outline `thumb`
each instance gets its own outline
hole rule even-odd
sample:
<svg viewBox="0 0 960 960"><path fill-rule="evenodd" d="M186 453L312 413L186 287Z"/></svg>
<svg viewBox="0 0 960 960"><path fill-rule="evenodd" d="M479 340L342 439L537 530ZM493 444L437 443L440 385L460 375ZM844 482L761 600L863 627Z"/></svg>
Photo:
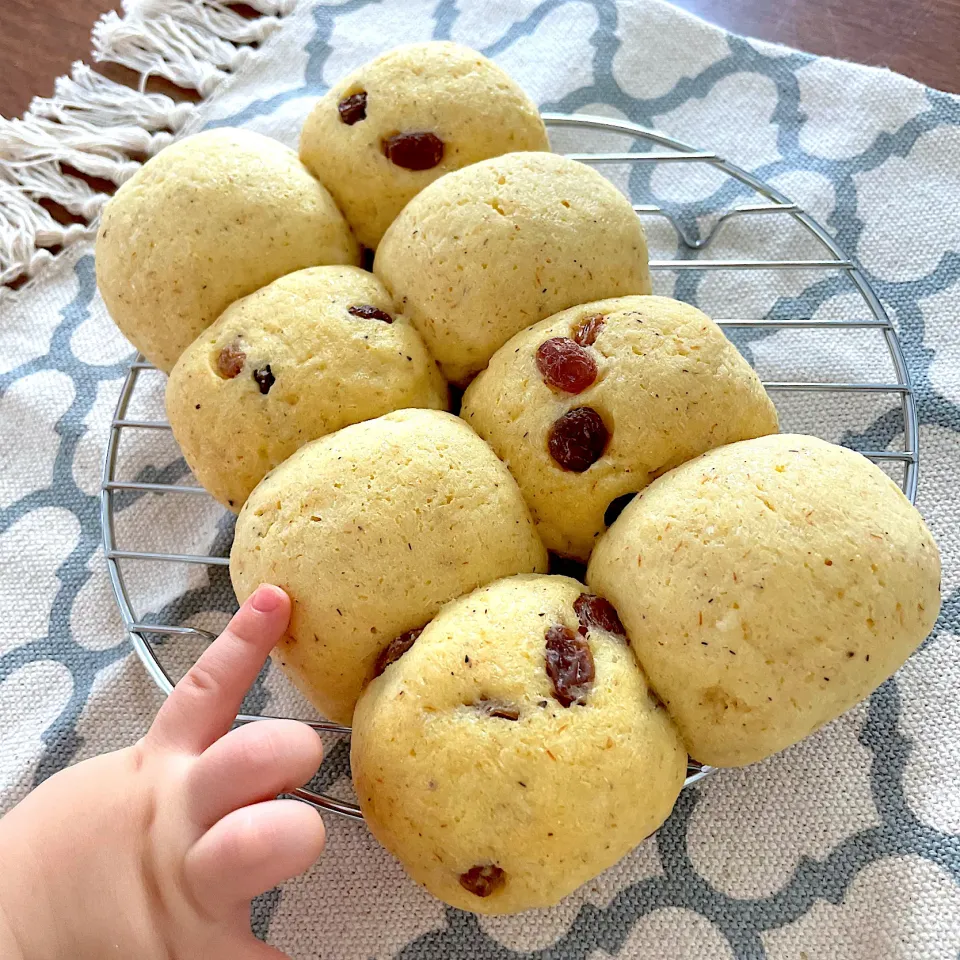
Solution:
<svg viewBox="0 0 960 960"><path fill-rule="evenodd" d="M252 933L247 937L245 937L237 949L233 949L223 955L228 956L233 960L292 960L287 954L258 940Z"/></svg>
<svg viewBox="0 0 960 960"><path fill-rule="evenodd" d="M255 804L235 810L219 821L190 848L184 859L184 875L198 902L214 916L228 914L239 904L248 905L252 898L305 871L319 857L324 845L324 827L316 810L296 800L278 799Z"/></svg>

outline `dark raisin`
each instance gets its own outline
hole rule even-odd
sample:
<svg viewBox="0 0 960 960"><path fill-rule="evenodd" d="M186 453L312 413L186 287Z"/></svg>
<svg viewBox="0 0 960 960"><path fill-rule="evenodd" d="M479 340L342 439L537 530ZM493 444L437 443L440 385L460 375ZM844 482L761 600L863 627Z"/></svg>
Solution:
<svg viewBox="0 0 960 960"><path fill-rule="evenodd" d="M498 701L483 699L476 704L476 708L482 713L488 716L513 721L519 720L520 713L517 708Z"/></svg>
<svg viewBox="0 0 960 960"><path fill-rule="evenodd" d="M584 347L593 345L602 330L605 321L603 315L597 314L582 319L574 331L574 338L577 343Z"/></svg>
<svg viewBox="0 0 960 960"><path fill-rule="evenodd" d="M338 103L338 110L341 122L348 125L352 125L366 118L367 93L364 90L345 98Z"/></svg>
<svg viewBox="0 0 960 960"><path fill-rule="evenodd" d="M602 456L609 439L609 433L599 414L592 407L580 407L569 411L552 424L548 437L548 448L553 459L564 469L574 472L584 472Z"/></svg>
<svg viewBox="0 0 960 960"><path fill-rule="evenodd" d="M412 646L422 632L424 628L420 627L403 633L392 641L381 651L375 663L373 677L379 677L389 665L400 659Z"/></svg>
<svg viewBox="0 0 960 960"><path fill-rule="evenodd" d="M588 643L571 629L562 625L553 625L546 632L545 660L547 673L553 685L553 696L562 706L567 707L574 703L584 704L589 687L595 678L595 670L592 652Z"/></svg>
<svg viewBox="0 0 960 960"><path fill-rule="evenodd" d="M552 388L572 394L579 394L595 382L597 375L597 365L593 358L585 349L569 338L559 337L549 339L540 345L536 354L536 366L544 382Z"/></svg>
<svg viewBox="0 0 960 960"><path fill-rule="evenodd" d="M271 370L271 366L268 364L262 368L253 370L253 378L259 386L261 394L268 394L276 379Z"/></svg>
<svg viewBox="0 0 960 960"><path fill-rule="evenodd" d="M444 157L444 142L432 132L419 131L407 133L399 133L382 141L382 149L385 156L397 166L414 171L420 171L430 169L438 165Z"/></svg>
<svg viewBox="0 0 960 960"><path fill-rule="evenodd" d="M604 522L605 526L609 527L615 522L626 507L637 494L631 492L617 497L612 500L606 509L604 516Z"/></svg>
<svg viewBox="0 0 960 960"><path fill-rule="evenodd" d="M595 627L616 635L621 638L626 639L626 631L614 606L607 599L591 594L581 593L574 602L574 609L577 614L580 624L580 633L585 636L591 627Z"/></svg>
<svg viewBox="0 0 960 960"><path fill-rule="evenodd" d="M223 379L232 379L238 376L242 370L247 356L240 347L239 343L235 342L223 347L217 358L217 372Z"/></svg>
<svg viewBox="0 0 960 960"><path fill-rule="evenodd" d="M348 307L348 313L357 318L378 320L387 323L393 323L394 319L390 314L372 305L365 304L363 305L357 305Z"/></svg>
<svg viewBox="0 0 960 960"><path fill-rule="evenodd" d="M489 896L504 886L505 882L505 871L497 865L477 865L461 875L459 879L460 885L469 892L479 897L484 898Z"/></svg>

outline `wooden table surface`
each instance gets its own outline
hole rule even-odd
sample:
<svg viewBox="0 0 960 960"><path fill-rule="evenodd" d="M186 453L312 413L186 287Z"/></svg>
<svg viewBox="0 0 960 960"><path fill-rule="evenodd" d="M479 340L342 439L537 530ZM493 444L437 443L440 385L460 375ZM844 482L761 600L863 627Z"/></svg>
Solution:
<svg viewBox="0 0 960 960"><path fill-rule="evenodd" d="M820 54L886 66L938 88L960 93L960 0L675 0L677 5L729 29ZM0 0L0 115L10 118L21 115L33 95L50 96L55 77L68 71L73 60L90 58L90 30L95 20L106 10L119 8L119 0Z"/></svg>

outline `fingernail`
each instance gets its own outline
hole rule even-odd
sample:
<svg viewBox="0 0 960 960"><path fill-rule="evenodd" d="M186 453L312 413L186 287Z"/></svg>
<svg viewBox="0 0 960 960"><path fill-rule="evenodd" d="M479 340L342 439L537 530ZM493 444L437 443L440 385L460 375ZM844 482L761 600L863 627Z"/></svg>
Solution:
<svg viewBox="0 0 960 960"><path fill-rule="evenodd" d="M253 608L259 612L268 613L277 609L281 603L282 595L279 589L270 585L261 585L255 592L251 601Z"/></svg>

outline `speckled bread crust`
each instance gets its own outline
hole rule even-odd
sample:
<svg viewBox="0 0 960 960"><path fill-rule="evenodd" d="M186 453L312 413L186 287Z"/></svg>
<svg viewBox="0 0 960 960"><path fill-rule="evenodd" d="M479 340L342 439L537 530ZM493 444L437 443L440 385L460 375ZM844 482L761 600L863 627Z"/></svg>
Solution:
<svg viewBox="0 0 960 960"><path fill-rule="evenodd" d="M588 571L588 584L615 603L649 679L678 725L691 756L711 765L738 766L757 761L794 743L854 705L892 674L932 629L938 615L940 566L937 548L921 517L890 478L859 454L810 437L785 435L751 440L714 450L657 480L629 506L596 546Z"/></svg>
<svg viewBox="0 0 960 960"><path fill-rule="evenodd" d="M448 388L416 330L395 309L391 299L375 276L353 266L322 266L291 273L230 306L181 356L171 374L166 393L168 417L185 459L203 486L222 503L236 511L266 473L307 442L354 423L378 417L393 410L412 407L447 409ZM374 316L351 315L350 308L361 313L380 312Z"/></svg>
<svg viewBox="0 0 960 960"><path fill-rule="evenodd" d="M463 384L484 367L494 352L516 333L562 309L604 297L650 293L646 240L642 227L628 200L606 179L588 166L549 153L517 153L476 164L437 181L412 200L389 228L377 252L374 270L422 335L449 380Z"/></svg>
<svg viewBox="0 0 960 960"><path fill-rule="evenodd" d="M224 128L197 134L171 145L149 161L120 188L104 209L96 245L96 279L111 317L133 345L164 372L169 372L182 352L233 301L296 269L319 264L359 264L359 247L329 194L285 145L251 131Z"/></svg>
<svg viewBox="0 0 960 960"><path fill-rule="evenodd" d="M467 388L461 415L490 444L518 480L547 549L585 561L605 526L604 513L615 498L640 490L659 474L716 446L777 431L777 413L755 373L712 320L695 308L664 297L644 296L599 301L566 310L516 335L495 354L486 370ZM562 468L551 454L547 441L555 422L569 410L586 406L597 410L610 436L602 456L581 473ZM575 395L547 384L537 362L538 349L554 338L566 338L576 360L595 367L594 383ZM574 340L585 318L594 318L592 344L581 346Z"/></svg>
<svg viewBox="0 0 960 960"><path fill-rule="evenodd" d="M545 631L557 623L577 632L580 624L573 604L586 588L567 577L519 576L497 582L445 606L406 653L367 688L354 716L351 763L357 795L370 830L433 895L456 907L484 914L503 914L552 905L622 857L662 824L674 805L685 778L687 759L675 727L653 697L626 641L592 625L584 638L592 654L596 674L581 703L564 706L555 698L545 662ZM486 871L486 896L475 893L479 871Z"/></svg>
<svg viewBox="0 0 960 960"><path fill-rule="evenodd" d="M409 200L438 177L483 159L518 150L550 150L546 130L534 104L503 70L475 51L450 42L427 42L398 47L371 61L340 82L318 101L304 125L300 143L300 157L332 193L362 243L374 250L389 225ZM439 162L421 170L408 169L386 158L383 141L398 134L430 132L444 144ZM345 98L367 95L362 107L342 116L338 106Z"/></svg>
<svg viewBox="0 0 960 960"><path fill-rule="evenodd" d="M373 674L376 657L396 637L427 622L445 602L505 575L546 570L546 556L514 480L489 448L457 417L438 411L404 410L348 427L301 448L266 477L251 494L238 517L230 567L234 588L241 603L262 581L280 585L294 600L289 631L274 653L298 686L329 719L349 723L357 697Z"/></svg>

